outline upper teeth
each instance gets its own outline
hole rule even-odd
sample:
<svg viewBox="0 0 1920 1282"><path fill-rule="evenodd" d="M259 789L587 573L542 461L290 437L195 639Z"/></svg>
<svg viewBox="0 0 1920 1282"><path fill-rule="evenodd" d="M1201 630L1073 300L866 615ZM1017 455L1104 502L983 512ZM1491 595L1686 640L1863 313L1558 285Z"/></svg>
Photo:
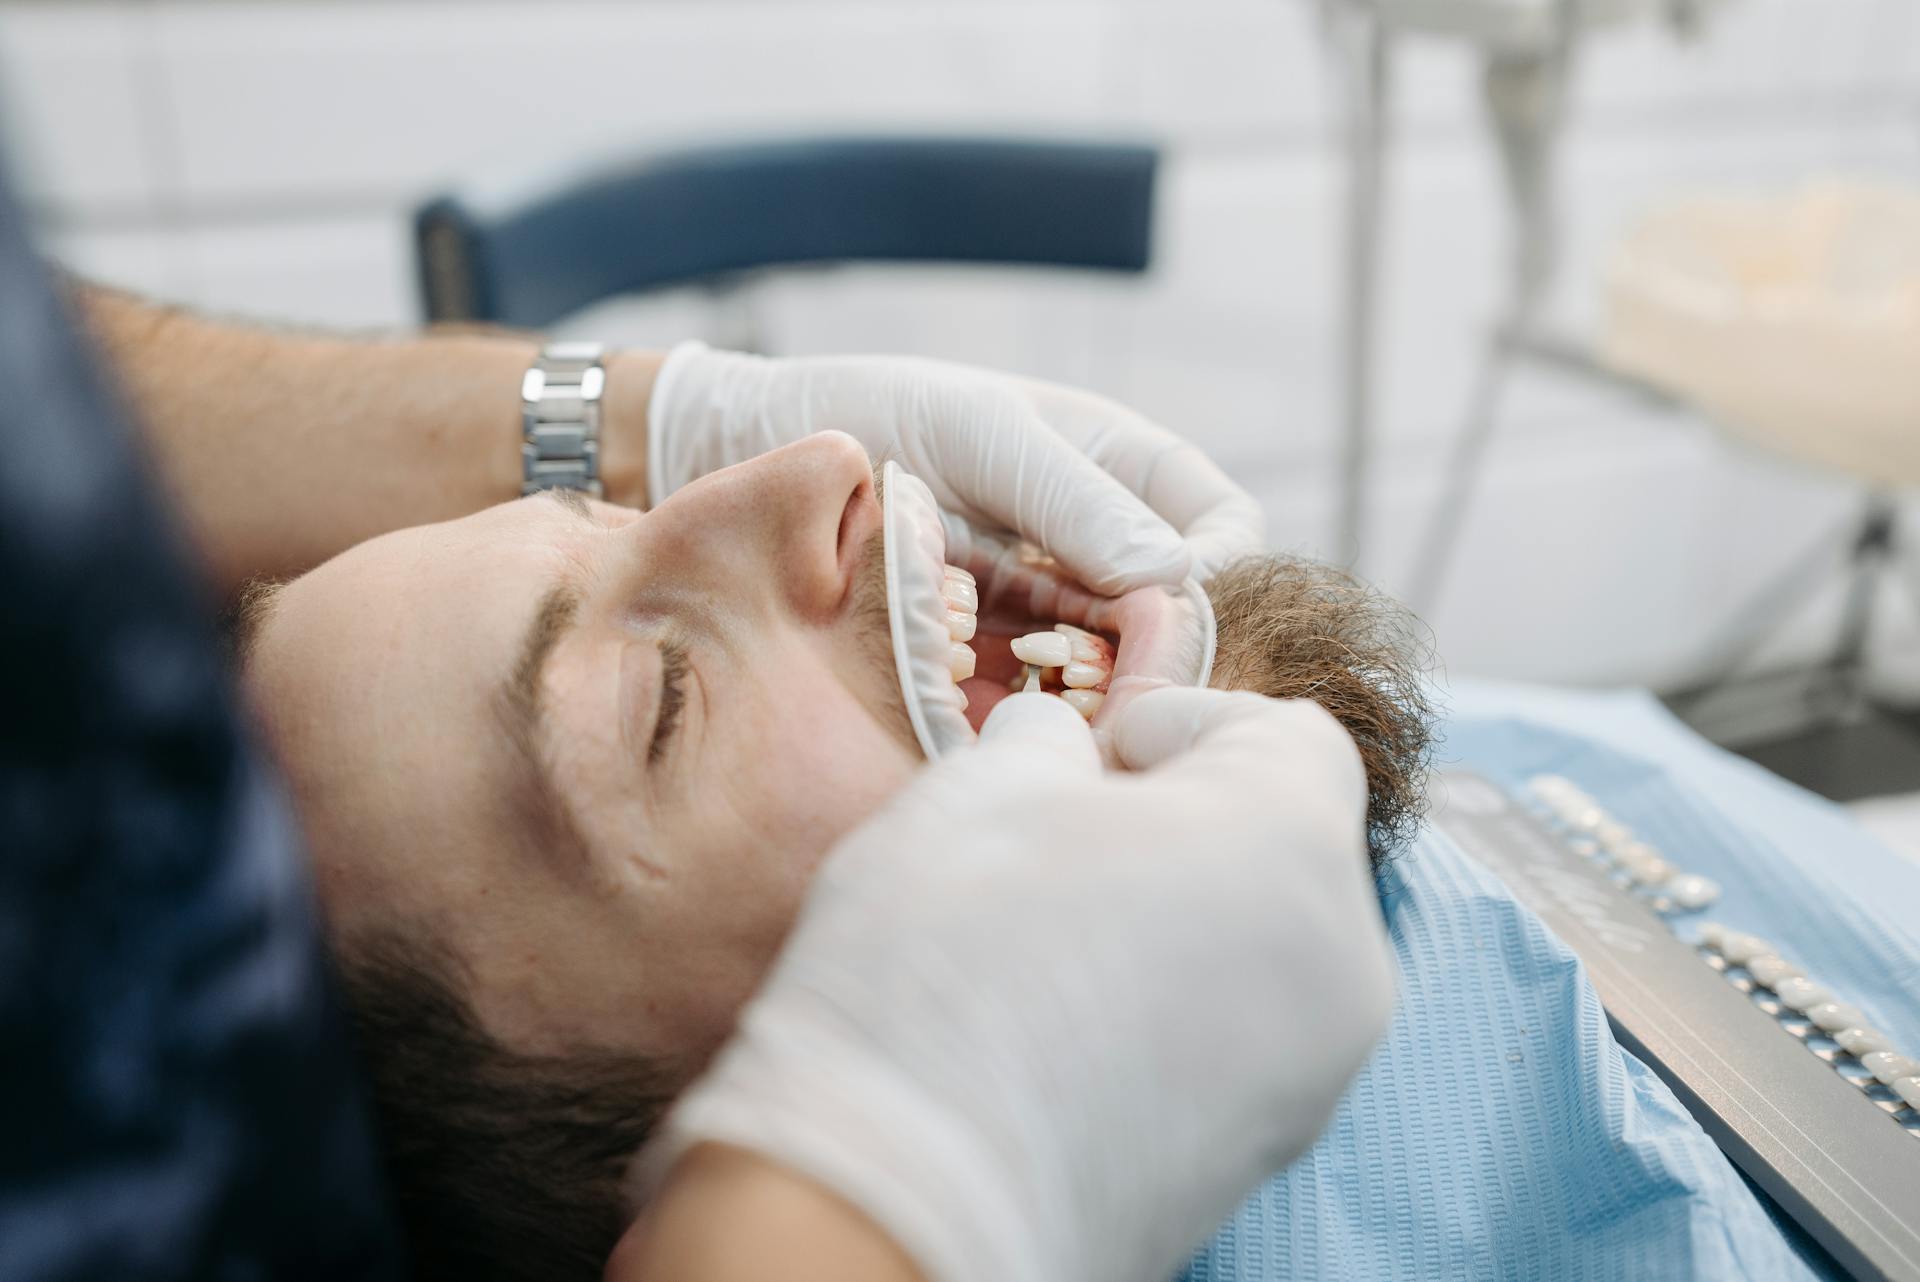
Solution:
<svg viewBox="0 0 1920 1282"><path fill-rule="evenodd" d="M978 592L973 575L961 568L947 564L944 568L943 596L947 605L946 622L953 643L950 656L950 673L956 683L974 675L976 655L965 643L972 639L977 629Z"/></svg>

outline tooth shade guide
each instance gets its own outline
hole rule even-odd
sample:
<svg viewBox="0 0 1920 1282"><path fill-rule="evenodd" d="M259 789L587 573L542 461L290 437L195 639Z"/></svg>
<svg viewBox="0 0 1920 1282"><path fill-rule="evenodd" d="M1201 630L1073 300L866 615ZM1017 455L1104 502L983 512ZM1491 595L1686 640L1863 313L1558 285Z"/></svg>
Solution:
<svg viewBox="0 0 1920 1282"><path fill-rule="evenodd" d="M1010 648L1015 657L1025 663L1039 667L1062 667L1071 660L1071 643L1068 638L1056 632L1033 632L1016 638L1010 643Z"/></svg>

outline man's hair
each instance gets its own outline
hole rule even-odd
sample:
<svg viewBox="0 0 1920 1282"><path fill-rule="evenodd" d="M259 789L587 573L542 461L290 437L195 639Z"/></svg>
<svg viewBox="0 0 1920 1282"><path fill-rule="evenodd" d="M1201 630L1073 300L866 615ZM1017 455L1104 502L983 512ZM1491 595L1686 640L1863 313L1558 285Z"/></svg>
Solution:
<svg viewBox="0 0 1920 1282"><path fill-rule="evenodd" d="M645 1057L592 1049L538 1056L511 1050L485 1031L464 995L468 981L462 965L430 932L382 929L334 939L336 958L364 1060L371 1073L379 1130L391 1184L417 1278L548 1282L597 1280L630 1219L620 1188L625 1170L682 1084L683 1075Z"/></svg>
<svg viewBox="0 0 1920 1282"><path fill-rule="evenodd" d="M1217 574L1206 588L1216 614L1218 642L1212 684L1276 697L1310 699L1329 711L1354 738L1365 768L1368 789L1367 838L1377 870L1414 835L1425 808L1425 783L1434 742L1433 709L1425 677L1433 649L1426 628L1405 608L1354 577L1325 564L1294 557L1256 556L1234 561Z"/></svg>

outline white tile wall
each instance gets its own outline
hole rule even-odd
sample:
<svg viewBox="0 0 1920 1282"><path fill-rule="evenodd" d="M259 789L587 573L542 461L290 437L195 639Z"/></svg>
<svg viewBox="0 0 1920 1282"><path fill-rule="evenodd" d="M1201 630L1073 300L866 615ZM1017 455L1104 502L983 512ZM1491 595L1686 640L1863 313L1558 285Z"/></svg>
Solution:
<svg viewBox="0 0 1920 1282"><path fill-rule="evenodd" d="M650 146L707 134L835 128L1028 130L1153 137L1166 145L1154 270L1142 281L1047 273L873 267L792 273L760 291L764 330L782 351L904 348L1085 382L1137 405L1211 449L1263 498L1280 543L1345 558L1328 543L1338 431L1334 376L1341 255L1336 93L1316 6L1301 0L569 0L535 5L483 0L223 0L11 5L0 0L0 81L7 128L54 253L99 276L225 311L346 326L404 325L416 317L407 216L420 197L452 179L516 168L532 155ZM1534 373L1520 380L1449 592L1432 618L1451 671L1582 681L1674 681L1696 674L1700 646L1750 590L1850 509L1850 487L1733 451L1700 424ZM1685 187L1776 187L1833 168L1920 178L1920 18L1909 0L1729 0L1705 41L1682 47L1653 27L1610 32L1585 58L1565 160L1566 261L1555 313L1574 329L1594 323L1596 271L1624 218L1650 198ZM1382 362L1380 480L1362 567L1396 587L1408 573L1483 332L1497 305L1505 244L1497 174L1479 124L1477 63L1462 46L1427 37L1398 49ZM661 344L709 323L705 299L686 293L595 309L574 329ZM1911 615L1894 615L1889 658L1920 671ZM1789 633L1787 653L1820 645L1821 620Z"/></svg>

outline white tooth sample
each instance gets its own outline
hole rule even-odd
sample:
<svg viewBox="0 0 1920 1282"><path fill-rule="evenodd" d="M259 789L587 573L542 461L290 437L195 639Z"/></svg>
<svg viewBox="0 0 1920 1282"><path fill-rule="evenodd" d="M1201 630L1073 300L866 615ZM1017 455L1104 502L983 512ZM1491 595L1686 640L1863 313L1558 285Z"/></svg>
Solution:
<svg viewBox="0 0 1920 1282"><path fill-rule="evenodd" d="M1670 863L1657 854L1635 852L1629 855L1623 855L1618 858L1629 876L1639 886L1654 886L1663 883L1673 876L1675 870Z"/></svg>
<svg viewBox="0 0 1920 1282"><path fill-rule="evenodd" d="M1070 688L1062 692L1060 697L1087 719L1091 720L1096 714L1104 701L1105 696L1100 692L1088 689Z"/></svg>
<svg viewBox="0 0 1920 1282"><path fill-rule="evenodd" d="M951 608L977 614L978 608L978 588L970 581L949 577L943 582L942 595Z"/></svg>
<svg viewBox="0 0 1920 1282"><path fill-rule="evenodd" d="M955 682L966 680L974 675L976 668L976 654L970 647L962 643L957 642L952 645L950 653L950 671Z"/></svg>
<svg viewBox="0 0 1920 1282"><path fill-rule="evenodd" d="M1803 976L1801 970L1792 963L1774 954L1769 953L1748 959L1747 968L1757 983L1768 988L1777 988L1782 982Z"/></svg>
<svg viewBox="0 0 1920 1282"><path fill-rule="evenodd" d="M1920 1064L1906 1056L1890 1050L1872 1052L1859 1057L1861 1064L1882 1083L1890 1083L1899 1078L1920 1074Z"/></svg>
<svg viewBox="0 0 1920 1282"><path fill-rule="evenodd" d="M946 623L951 639L956 642L967 642L973 638L977 630L978 623L977 616L973 613L949 608L946 613Z"/></svg>
<svg viewBox="0 0 1920 1282"><path fill-rule="evenodd" d="M962 581L968 584L975 584L976 580L973 574L961 567L946 563L943 568L944 572L944 577L950 580L955 579Z"/></svg>
<svg viewBox="0 0 1920 1282"><path fill-rule="evenodd" d="M1700 940L1707 947L1715 951L1719 951L1728 932L1726 928L1722 923L1714 922L1708 922L1702 925L1700 933Z"/></svg>
<svg viewBox="0 0 1920 1282"><path fill-rule="evenodd" d="M1876 1029L1864 1025L1833 1032L1834 1040L1848 1053L1858 1057L1868 1054L1893 1049L1890 1040Z"/></svg>
<svg viewBox="0 0 1920 1282"><path fill-rule="evenodd" d="M1825 1002L1809 1008L1805 1013L1810 1020L1823 1031L1831 1033L1859 1026L1865 1022L1864 1013L1852 1004L1836 1002Z"/></svg>
<svg viewBox="0 0 1920 1282"><path fill-rule="evenodd" d="M1071 688L1092 688L1107 680L1111 674L1109 669L1093 663L1075 660L1066 665L1062 673L1063 684Z"/></svg>
<svg viewBox="0 0 1920 1282"><path fill-rule="evenodd" d="M1041 667L1062 667L1071 660L1071 643L1068 638L1054 632L1035 632L1013 639L1011 646L1012 654L1023 662Z"/></svg>
<svg viewBox="0 0 1920 1282"><path fill-rule="evenodd" d="M1074 661L1091 662L1111 661L1111 648L1103 638L1070 624L1057 623L1053 630L1069 638L1071 645L1071 656Z"/></svg>
<svg viewBox="0 0 1920 1282"><path fill-rule="evenodd" d="M1607 817L1594 827L1593 836L1610 849L1620 848L1623 854L1627 846L1634 841L1632 831L1625 824Z"/></svg>
<svg viewBox="0 0 1920 1282"><path fill-rule="evenodd" d="M1722 941L1719 949L1729 962L1743 966L1754 957L1774 952L1770 944L1756 936L1740 932L1729 932Z"/></svg>
<svg viewBox="0 0 1920 1282"><path fill-rule="evenodd" d="M1920 1076L1909 1075L1898 1078L1889 1084L1891 1088L1909 1108L1920 1110Z"/></svg>
<svg viewBox="0 0 1920 1282"><path fill-rule="evenodd" d="M1696 874L1682 874L1672 877L1663 889L1679 908L1691 911L1702 909L1716 900L1720 893L1720 887L1712 879Z"/></svg>
<svg viewBox="0 0 1920 1282"><path fill-rule="evenodd" d="M1796 977L1784 979L1772 987L1775 994L1784 1006L1797 1012L1804 1012L1815 1006L1831 1000L1830 994L1820 985L1806 978Z"/></svg>
<svg viewBox="0 0 1920 1282"><path fill-rule="evenodd" d="M1753 982L1764 988L1777 988L1791 979L1801 979L1801 969L1786 959L1766 952L1755 958L1747 958L1747 973L1753 976Z"/></svg>

